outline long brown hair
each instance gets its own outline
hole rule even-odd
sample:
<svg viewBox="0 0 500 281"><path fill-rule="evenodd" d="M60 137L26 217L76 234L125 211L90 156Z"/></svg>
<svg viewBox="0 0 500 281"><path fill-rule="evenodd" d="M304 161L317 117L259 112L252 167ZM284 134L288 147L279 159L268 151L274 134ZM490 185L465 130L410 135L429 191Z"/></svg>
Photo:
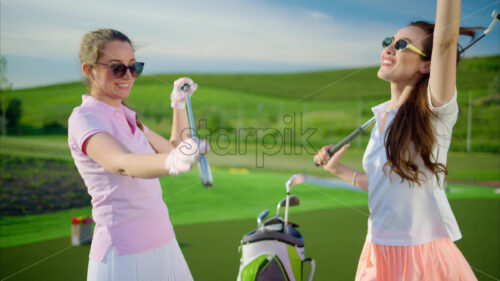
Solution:
<svg viewBox="0 0 500 281"><path fill-rule="evenodd" d="M117 30L106 28L102 28L87 33L83 36L80 42L80 50L79 57L82 64L85 63L93 67L95 66L98 60L102 54L102 51L107 43L114 41L120 41L129 43L134 51L134 46L131 41L126 35L121 32ZM87 88L87 92L90 94L91 87L91 83L89 79L85 76L85 83ZM136 124L140 129L144 131L143 125L136 112ZM132 109L123 99L121 104Z"/></svg>
<svg viewBox="0 0 500 281"><path fill-rule="evenodd" d="M390 166L390 173L394 172L400 176L402 180L406 180L412 183L420 184L422 179L420 176L421 170L416 162L419 156L427 169L438 178L440 172L446 177L448 173L447 168L444 164L435 162L431 154L436 143L436 139L434 129L431 123L433 119L437 117L436 113L430 109L427 98L427 90L429 79L429 74L426 74L417 84L407 99L400 107L392 123L388 128L385 137L385 142L387 161L384 166L384 171ZM420 58L424 60L431 60L433 40L434 24L423 21L409 23L409 26L413 26L421 28L427 35L423 42L423 52L428 56ZM474 37L476 28L460 28L460 34ZM458 47L457 52L457 64L460 59Z"/></svg>

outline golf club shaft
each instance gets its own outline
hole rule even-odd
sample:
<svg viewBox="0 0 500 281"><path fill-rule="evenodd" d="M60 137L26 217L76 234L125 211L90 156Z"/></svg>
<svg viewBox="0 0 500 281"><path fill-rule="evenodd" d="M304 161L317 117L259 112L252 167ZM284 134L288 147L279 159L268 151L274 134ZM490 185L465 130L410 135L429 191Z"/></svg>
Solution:
<svg viewBox="0 0 500 281"><path fill-rule="evenodd" d="M192 137L195 138L196 136L196 134L194 124L194 120L192 112L191 102L190 101L190 97L189 93L190 87L189 85L184 86L184 87L186 94L186 101L188 112L188 116L191 132Z"/></svg>
<svg viewBox="0 0 500 281"><path fill-rule="evenodd" d="M285 214L284 227L283 225L284 229L284 233L287 234L288 234L288 226L287 228L288 221L288 217L289 201L290 194L288 191L286 198L286 203Z"/></svg>
<svg viewBox="0 0 500 281"><path fill-rule="evenodd" d="M331 156L337 152L339 150L346 144L363 132L363 130L374 122L375 122L376 118L372 116L372 118L362 125L341 141L334 146L328 150L329 155ZM316 163L316 166L320 166L320 164Z"/></svg>
<svg viewBox="0 0 500 281"><path fill-rule="evenodd" d="M211 172L206 155L202 154L199 159L198 164L199 171L201 180L204 187L209 188L213 186L213 181ZM192 137L195 138L196 136L196 132L194 124L194 120L192 112L192 108L189 94L190 88L190 84L186 84L182 86L182 90L184 90L186 94L186 102L187 106L188 116L191 132Z"/></svg>
<svg viewBox="0 0 500 281"><path fill-rule="evenodd" d="M464 48L461 50L460 50L459 54L462 54L463 53L469 48L481 39L486 36L486 33L483 33L483 34L474 40L470 43Z"/></svg>

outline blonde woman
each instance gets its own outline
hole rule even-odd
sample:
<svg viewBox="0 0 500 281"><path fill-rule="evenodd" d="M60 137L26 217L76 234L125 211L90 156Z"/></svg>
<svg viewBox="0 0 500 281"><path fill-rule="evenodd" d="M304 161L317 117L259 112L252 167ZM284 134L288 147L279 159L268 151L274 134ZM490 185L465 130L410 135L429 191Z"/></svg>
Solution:
<svg viewBox="0 0 500 281"><path fill-rule="evenodd" d="M142 72L144 63L136 61L131 40L120 31L109 29L100 29L85 34L81 40L80 51L81 69L87 80L87 93L82 98L82 104L74 109L68 121L68 142L76 165L92 198L92 215L96 224L90 251L87 281L118 281L193 280L174 233L167 207L162 198L162 191L158 177L179 174L189 171L199 158L200 153L204 153L206 144L189 138L182 139L181 132L188 127L187 115L184 107L185 95L179 88L185 83L192 84L190 95L197 87L190 78L177 79L171 94L171 105L173 109L173 123L170 141L149 129L138 120L136 113L123 103L128 96L136 78Z"/></svg>

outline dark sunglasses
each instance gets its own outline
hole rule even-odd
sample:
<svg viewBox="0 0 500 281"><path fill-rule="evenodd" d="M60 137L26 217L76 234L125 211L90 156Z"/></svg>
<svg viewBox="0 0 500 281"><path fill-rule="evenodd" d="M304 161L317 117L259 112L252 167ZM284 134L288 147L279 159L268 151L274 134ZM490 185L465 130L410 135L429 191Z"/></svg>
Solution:
<svg viewBox="0 0 500 281"><path fill-rule="evenodd" d="M394 42L394 37L386 37L382 42L382 46L385 48L393 44L393 41L394 43L394 48L398 51L402 51L406 49L409 49L414 52L423 56L424 57L428 57L422 51L412 45L408 40L404 39L400 39L395 42Z"/></svg>
<svg viewBox="0 0 500 281"><path fill-rule="evenodd" d="M115 64L95 63L98 65L104 65L109 66L112 72L112 74L114 78L122 78L126 75L127 69L129 70L132 77L135 78L141 74L143 70L144 64L144 62L136 62L132 64L127 66L128 65L122 64Z"/></svg>

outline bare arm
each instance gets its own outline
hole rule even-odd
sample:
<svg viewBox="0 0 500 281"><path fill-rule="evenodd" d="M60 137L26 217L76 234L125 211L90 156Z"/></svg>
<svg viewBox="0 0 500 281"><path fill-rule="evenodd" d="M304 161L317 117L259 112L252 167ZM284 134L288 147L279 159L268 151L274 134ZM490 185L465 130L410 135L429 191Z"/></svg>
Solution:
<svg viewBox="0 0 500 281"><path fill-rule="evenodd" d="M149 142L153 148L157 153L170 153L175 147L174 145L162 136L153 131L148 129L145 133L146 136Z"/></svg>
<svg viewBox="0 0 500 281"><path fill-rule="evenodd" d="M167 153L157 154L134 154L121 143L108 133L100 132L90 137L86 144L86 151L89 157L95 161L105 169L110 172L115 174L131 176L131 177L152 178L168 175L168 173L165 167L165 161L168 155Z"/></svg>
<svg viewBox="0 0 500 281"><path fill-rule="evenodd" d="M457 43L459 35L461 0L437 0L436 19L434 33L432 56L431 60L429 84L431 95L431 101L433 106L438 107L443 105L450 101L455 91L456 79L456 65Z"/></svg>
<svg viewBox="0 0 500 281"><path fill-rule="evenodd" d="M330 172L334 175L349 183L353 184L353 185L362 189L367 192L368 192L368 180L367 176L364 172L358 171L348 166L342 164L338 164L338 166L334 169L328 169L328 167L325 167L325 171L326 170Z"/></svg>

